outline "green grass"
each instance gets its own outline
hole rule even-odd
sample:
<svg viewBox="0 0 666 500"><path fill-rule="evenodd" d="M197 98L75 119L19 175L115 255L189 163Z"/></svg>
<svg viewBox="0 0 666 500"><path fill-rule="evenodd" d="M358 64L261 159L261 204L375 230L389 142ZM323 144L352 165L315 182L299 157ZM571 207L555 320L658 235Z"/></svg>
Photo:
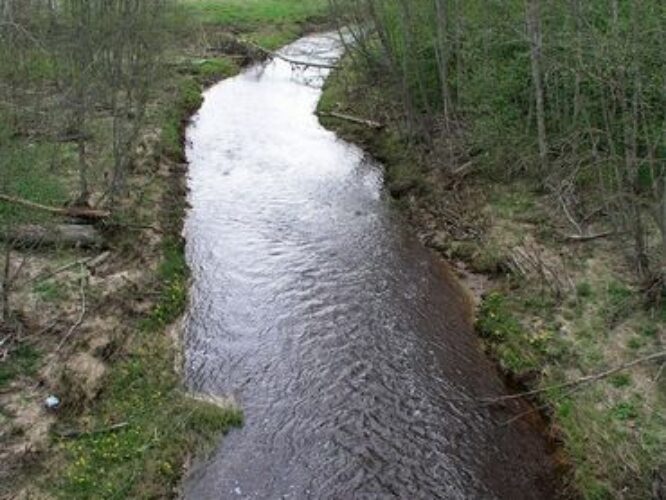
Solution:
<svg viewBox="0 0 666 500"><path fill-rule="evenodd" d="M41 300L48 302L53 302L57 301L62 294L62 284L58 283L54 280L48 280L37 284L34 288L35 293L39 296Z"/></svg>
<svg viewBox="0 0 666 500"><path fill-rule="evenodd" d="M249 26L254 27L265 24L275 24L299 22L305 22L313 18L321 16L326 10L327 4L326 0L185 0L184 4L201 22L222 25L229 25L239 27Z"/></svg>
<svg viewBox="0 0 666 500"><path fill-rule="evenodd" d="M175 101L169 106L164 108L161 126L162 134L161 140L162 152L169 157L178 160L182 159L183 155L183 137L182 135L186 118L198 108L203 101L201 93L202 87L195 78L189 77L182 77L176 84L174 89L175 97Z"/></svg>
<svg viewBox="0 0 666 500"><path fill-rule="evenodd" d="M24 344L19 346L17 349L11 352L6 360L0 362L0 388L3 388L19 377L24 376L31 376L35 374L39 367L41 356L38 350L31 346Z"/></svg>
<svg viewBox="0 0 666 500"><path fill-rule="evenodd" d="M173 346L163 333L146 330L137 334L132 347L123 360L114 365L103 392L93 408L78 418L59 423L65 428L103 429L120 422L126 422L129 426L117 432L85 436L77 439L64 439L55 441L62 458L56 476L49 478L52 492L59 498L169 498L181 477L184 457L196 453L201 454L210 449L220 434L242 423L242 415L237 409L220 407L192 400L180 391L180 381L173 368Z"/></svg>
<svg viewBox="0 0 666 500"><path fill-rule="evenodd" d="M149 317L144 322L143 327L150 331L158 331L173 322L184 313L187 306L189 270L185 258L182 242L177 241L173 238L169 238L163 245L164 249L164 258L158 270L157 278L161 283L160 301Z"/></svg>
<svg viewBox="0 0 666 500"><path fill-rule="evenodd" d="M547 334L530 337L527 332L518 321L513 312L515 306L501 293L493 292L483 302L478 312L477 329L485 339L488 347L504 369L516 374L536 368L537 363L534 354L534 346L545 343L550 339Z"/></svg>
<svg viewBox="0 0 666 500"><path fill-rule="evenodd" d="M175 341L165 333L166 328L183 313L187 303L187 287L189 274L181 243L174 238L168 238L163 245L163 257L156 278L160 285L160 299L148 317L138 323L136 334L124 342L124 354L110 366L110 373L101 394L91 407L74 416L64 412L59 427L92 430L107 428L118 423L128 423L127 427L115 432L83 436L77 439L56 439L55 444L61 457L56 476L48 479L50 491L58 498L167 498L172 496L182 476L185 457L195 454L200 456L208 452L221 435L233 427L242 425L242 413L237 408L220 406L192 399L182 392L179 374L174 369ZM180 210L175 209L172 214L179 214Z"/></svg>
<svg viewBox="0 0 666 500"><path fill-rule="evenodd" d="M269 49L275 49L295 39L302 31L304 24L311 22L317 23L323 21L327 13L327 0L185 0L184 5L186 10L200 22L208 25L223 26L247 37Z"/></svg>
<svg viewBox="0 0 666 500"><path fill-rule="evenodd" d="M221 57L217 58L213 58L200 60L192 64L191 73L196 76L205 81L214 81L233 76L239 73L240 69L238 65L234 60L227 57Z"/></svg>
<svg viewBox="0 0 666 500"><path fill-rule="evenodd" d="M69 167L73 161L73 156L67 148L60 145L41 143L28 144L17 139L11 139L3 143L0 140L0 192L46 205L61 206L68 201L69 192L68 177ZM49 218L43 212L28 209L16 205L0 202L0 222L5 224L38 221L43 221Z"/></svg>

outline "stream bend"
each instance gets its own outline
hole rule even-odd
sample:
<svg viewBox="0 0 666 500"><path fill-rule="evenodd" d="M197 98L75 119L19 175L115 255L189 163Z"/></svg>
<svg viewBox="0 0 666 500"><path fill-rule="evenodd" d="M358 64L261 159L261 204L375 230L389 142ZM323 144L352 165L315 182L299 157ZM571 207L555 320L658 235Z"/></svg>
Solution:
<svg viewBox="0 0 666 500"><path fill-rule="evenodd" d="M498 425L519 410L475 407L454 399L504 394L504 386L480 350L470 321L469 304L449 269L420 245L384 195L382 169L358 148L343 141L320 126L314 112L327 71L315 68L302 69L279 60L252 68L206 91L204 104L188 129L190 208L186 223L187 255L193 274L193 290L185 337L186 383L193 391L234 398L245 411L245 426L227 436L208 462L196 465L185 485L185 496L192 499L453 498L553 498L554 465L541 434L522 421L509 427ZM308 36L282 50L293 59L330 62L340 56L341 46L333 35Z"/></svg>

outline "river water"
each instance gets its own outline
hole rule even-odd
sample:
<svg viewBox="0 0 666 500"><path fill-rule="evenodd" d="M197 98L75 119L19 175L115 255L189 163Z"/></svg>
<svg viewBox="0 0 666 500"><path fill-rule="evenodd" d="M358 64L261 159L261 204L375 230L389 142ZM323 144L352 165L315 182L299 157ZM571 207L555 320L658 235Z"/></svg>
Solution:
<svg viewBox="0 0 666 500"><path fill-rule="evenodd" d="M233 398L245 411L245 427L228 435L207 462L197 464L185 484L185 497L192 499L456 498L553 499L556 473L544 438L526 422L501 425L521 408L490 408L457 401L464 398L502 395L506 389L481 351L471 325L469 300L445 265L423 248L384 194L381 167L361 151L320 126L314 112L327 71L314 68L303 70L279 60L255 67L210 89L188 132L190 209L186 224L187 254L193 273L192 302L185 336L186 382L193 391ZM327 61L340 55L339 44L331 34L307 37L283 49L284 54L300 60Z"/></svg>

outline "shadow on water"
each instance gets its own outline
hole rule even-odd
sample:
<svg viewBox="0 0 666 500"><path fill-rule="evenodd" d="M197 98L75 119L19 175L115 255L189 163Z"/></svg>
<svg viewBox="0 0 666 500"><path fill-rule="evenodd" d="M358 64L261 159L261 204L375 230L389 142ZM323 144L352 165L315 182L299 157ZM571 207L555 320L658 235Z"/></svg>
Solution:
<svg viewBox="0 0 666 500"><path fill-rule="evenodd" d="M327 70L298 69L280 60L253 68L208 90L204 104L188 130L191 208L186 225L187 249L194 280L186 338L186 383L194 390L233 398L245 409L246 426L226 437L210 460L195 467L185 486L188 499L243 498L553 498L557 481L554 463L541 432L522 421L509 426L498 425L520 411L520 406L484 408L455 400L505 394L505 387L479 348L470 319L468 300L444 265L423 248L389 204L382 189L382 169L359 150L320 126L314 112ZM291 57L318 61L336 59L342 48L330 34L307 37L283 49Z"/></svg>

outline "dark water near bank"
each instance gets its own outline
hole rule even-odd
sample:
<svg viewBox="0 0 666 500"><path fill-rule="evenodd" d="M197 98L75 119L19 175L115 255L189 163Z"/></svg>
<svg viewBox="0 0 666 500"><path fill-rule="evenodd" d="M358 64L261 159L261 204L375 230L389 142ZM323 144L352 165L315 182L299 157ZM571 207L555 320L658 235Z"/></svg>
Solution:
<svg viewBox="0 0 666 500"><path fill-rule="evenodd" d="M554 473L543 438L526 423L501 426L517 409L481 408L453 401L457 398L503 394L503 385L480 351L471 326L467 301L447 269L420 245L382 193L382 170L359 150L322 128L313 114L326 72L318 69L296 70L279 61L249 70L212 88L188 132L192 208L186 224L188 256L194 275L193 299L186 337L187 384L196 391L235 398L245 411L245 427L228 435L209 461L196 467L185 486L189 499L279 498L475 498L532 499L553 497ZM319 36L305 38L284 50L296 59L334 57L339 50L333 37Z"/></svg>

